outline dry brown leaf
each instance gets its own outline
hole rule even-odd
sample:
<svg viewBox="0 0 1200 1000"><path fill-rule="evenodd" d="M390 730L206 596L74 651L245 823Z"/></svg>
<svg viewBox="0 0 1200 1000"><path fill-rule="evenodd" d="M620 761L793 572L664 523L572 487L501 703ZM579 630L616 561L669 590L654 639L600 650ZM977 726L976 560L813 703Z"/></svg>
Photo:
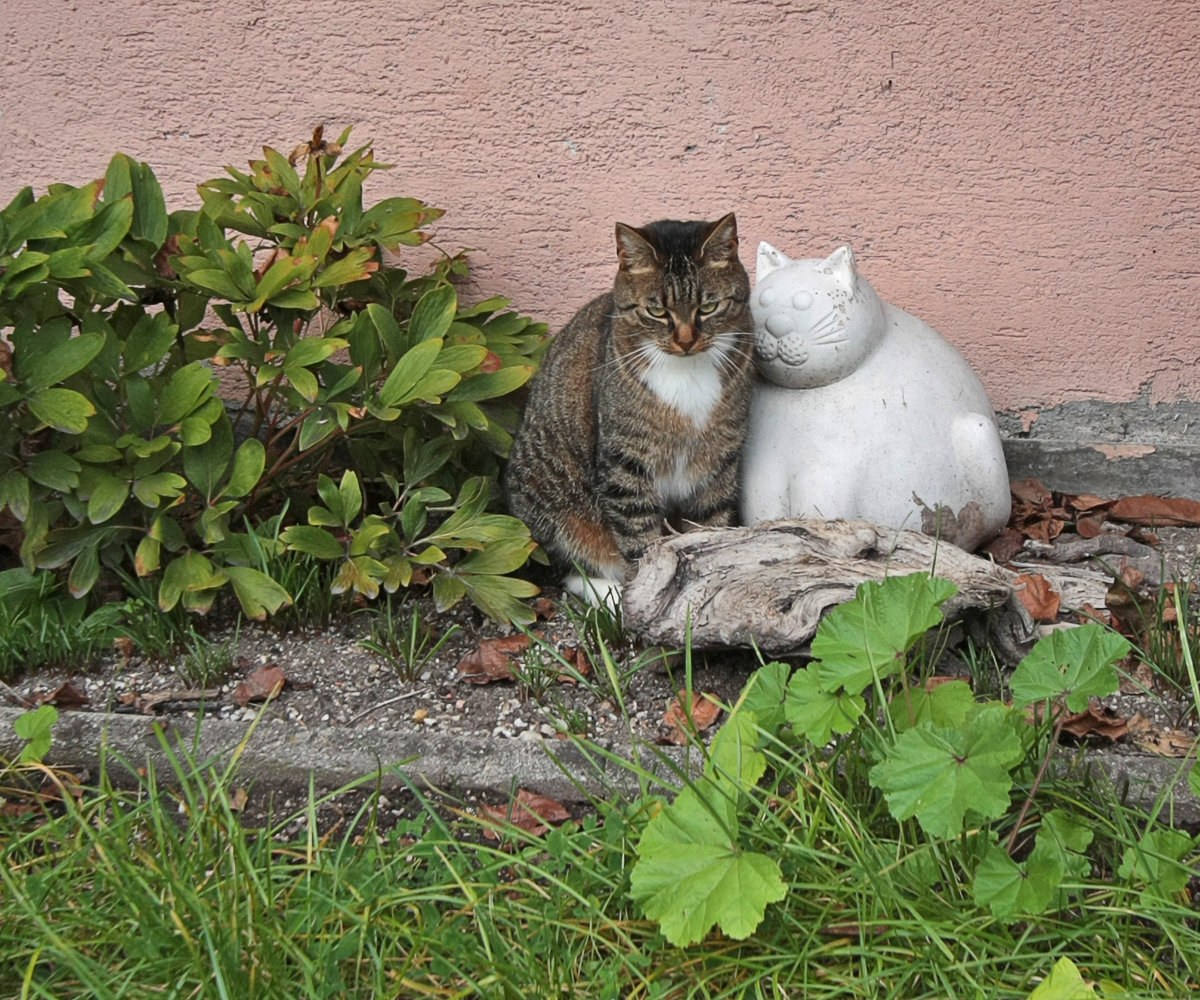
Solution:
<svg viewBox="0 0 1200 1000"><path fill-rule="evenodd" d="M706 696L697 692L692 693L690 714L691 722L687 721L689 714L684 708L687 697L686 691L681 690L676 697L669 702L662 721L668 728L664 738L666 742L677 745L687 744L692 727L697 731L703 731L712 726L718 717L721 710L715 699L715 695Z"/></svg>
<svg viewBox="0 0 1200 1000"><path fill-rule="evenodd" d="M1052 493L1040 480L1033 478L1015 481L1010 484L1011 493L1018 500L1031 505L1037 505L1048 504L1052 502Z"/></svg>
<svg viewBox="0 0 1200 1000"><path fill-rule="evenodd" d="M1137 524L1157 526L1200 526L1200 501L1186 498L1139 495L1120 498L1114 502L1109 512L1112 519Z"/></svg>
<svg viewBox="0 0 1200 1000"><path fill-rule="evenodd" d="M519 789L514 800L506 807L483 806L480 810L481 815L498 824L510 824L536 836L546 832L551 825L563 822L570 818L570 812L557 801L525 789ZM489 827L484 830L485 837L492 840L500 840L503 831Z"/></svg>
<svg viewBox="0 0 1200 1000"><path fill-rule="evenodd" d="M234 789L229 799L229 807L232 812L242 812L248 802L248 794L245 788L240 786Z"/></svg>
<svg viewBox="0 0 1200 1000"><path fill-rule="evenodd" d="M1092 735L1104 737L1114 741L1126 735L1129 730L1128 721L1109 708L1092 701L1086 711L1069 715L1062 721L1062 730L1080 738Z"/></svg>
<svg viewBox="0 0 1200 1000"><path fill-rule="evenodd" d="M251 703L270 700L279 694L286 682L286 677L282 668L275 664L270 664L257 670L239 684L235 690L233 697L240 706L245 707Z"/></svg>
<svg viewBox="0 0 1200 1000"><path fill-rule="evenodd" d="M512 668L512 658L525 651L529 645L529 638L523 634L482 640L476 649L463 656L456 667L465 680L478 684L483 684L513 679Z"/></svg>
<svg viewBox="0 0 1200 1000"><path fill-rule="evenodd" d="M1164 729L1156 731L1135 734L1134 741L1139 748L1157 755L1167 757L1187 757L1193 750L1197 739L1183 730Z"/></svg>
<svg viewBox="0 0 1200 1000"><path fill-rule="evenodd" d="M1025 541L1025 536L1019 529L1007 527L984 547L984 551L995 561L999 563L1007 563L1023 549Z"/></svg>
<svg viewBox="0 0 1200 1000"><path fill-rule="evenodd" d="M1015 581L1014 588L1022 604L1036 622L1056 622L1061 604L1061 598L1042 574L1020 574Z"/></svg>
<svg viewBox="0 0 1200 1000"><path fill-rule="evenodd" d="M1091 512L1111 505L1113 501L1093 494L1076 494L1064 496L1064 504L1080 512Z"/></svg>
<svg viewBox="0 0 1200 1000"><path fill-rule="evenodd" d="M1103 528L1106 518L1104 514L1089 514L1076 519L1075 529L1080 538L1094 538L1103 533Z"/></svg>
<svg viewBox="0 0 1200 1000"><path fill-rule="evenodd" d="M542 596L535 599L531 605L536 617L542 620L547 620L553 617L557 611L557 607L554 601L547 597Z"/></svg>
<svg viewBox="0 0 1200 1000"><path fill-rule="evenodd" d="M558 677L559 682L569 684L577 684L580 677L586 678L591 674L592 668L585 650L578 646L568 646L561 650L561 655L574 669L574 673L561 672Z"/></svg>
<svg viewBox="0 0 1200 1000"><path fill-rule="evenodd" d="M52 691L35 694L32 698L36 704L49 704L66 710L78 708L89 703L87 692L70 682L65 682Z"/></svg>

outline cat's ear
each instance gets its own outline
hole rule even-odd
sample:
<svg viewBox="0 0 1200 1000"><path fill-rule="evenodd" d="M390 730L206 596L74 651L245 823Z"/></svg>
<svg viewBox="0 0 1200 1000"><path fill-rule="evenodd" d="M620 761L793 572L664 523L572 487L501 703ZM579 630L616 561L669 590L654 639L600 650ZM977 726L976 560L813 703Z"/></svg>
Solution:
<svg viewBox="0 0 1200 1000"><path fill-rule="evenodd" d="M621 269L630 272L653 270L658 266L657 252L652 244L640 230L617 221L615 228L618 260Z"/></svg>
<svg viewBox="0 0 1200 1000"><path fill-rule="evenodd" d="M792 262L787 255L766 241L762 241L758 246L756 262L756 273L755 278L756 282L761 282L767 275Z"/></svg>
<svg viewBox="0 0 1200 1000"><path fill-rule="evenodd" d="M723 265L737 259L738 243L736 220L734 213L730 213L710 225L700 252L700 259L711 265Z"/></svg>
<svg viewBox="0 0 1200 1000"><path fill-rule="evenodd" d="M822 263L822 270L834 276L846 287L851 289L856 285L857 279L856 261L850 246L841 246Z"/></svg>

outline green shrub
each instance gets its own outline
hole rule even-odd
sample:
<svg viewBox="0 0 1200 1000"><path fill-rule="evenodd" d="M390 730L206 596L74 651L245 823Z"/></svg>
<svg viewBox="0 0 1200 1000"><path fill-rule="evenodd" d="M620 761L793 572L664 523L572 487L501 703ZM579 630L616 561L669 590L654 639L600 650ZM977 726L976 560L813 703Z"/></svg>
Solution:
<svg viewBox="0 0 1200 1000"><path fill-rule="evenodd" d="M206 612L223 589L231 587L247 616L263 619L291 600L270 573L271 555L290 549L338 565L334 590L364 595L429 583L442 607L468 597L494 618L531 619L521 602L535 588L507 575L524 564L534 545L520 520L488 511L492 488L518 416L512 393L530 379L546 329L513 312L500 297L464 308L451 283L468 272L464 255L442 255L432 267L414 276L383 255L428 242L425 227L442 213L412 198L392 198L364 208L363 181L380 166L367 145L342 156L342 143L325 142L318 131L288 157L268 147L248 169L200 184L201 210L169 212L151 167L118 153L102 179L80 187L53 185L39 198L27 187L0 214L0 516L20 525L6 534L25 568L62 571L74 596L86 595L107 570L128 570L157 583L159 607Z"/></svg>

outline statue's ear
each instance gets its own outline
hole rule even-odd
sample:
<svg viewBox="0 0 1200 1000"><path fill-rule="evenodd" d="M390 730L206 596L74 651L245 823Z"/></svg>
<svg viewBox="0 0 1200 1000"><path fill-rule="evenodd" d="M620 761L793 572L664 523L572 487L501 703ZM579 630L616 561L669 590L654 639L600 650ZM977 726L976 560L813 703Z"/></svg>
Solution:
<svg viewBox="0 0 1200 1000"><path fill-rule="evenodd" d="M856 260L850 247L846 245L838 248L823 262L822 269L835 276L844 287L853 289L857 280Z"/></svg>
<svg viewBox="0 0 1200 1000"><path fill-rule="evenodd" d="M657 253L653 245L642 231L622 223L617 222L615 228L617 251L620 269L633 272L650 270L656 268L658 262Z"/></svg>
<svg viewBox="0 0 1200 1000"><path fill-rule="evenodd" d="M763 240L758 247L756 261L756 282L760 282L772 272L791 262L790 258L784 253L769 243Z"/></svg>
<svg viewBox="0 0 1200 1000"><path fill-rule="evenodd" d="M730 213L715 222L711 223L701 249L700 259L711 265L721 265L737 259L738 243L736 220L734 213Z"/></svg>

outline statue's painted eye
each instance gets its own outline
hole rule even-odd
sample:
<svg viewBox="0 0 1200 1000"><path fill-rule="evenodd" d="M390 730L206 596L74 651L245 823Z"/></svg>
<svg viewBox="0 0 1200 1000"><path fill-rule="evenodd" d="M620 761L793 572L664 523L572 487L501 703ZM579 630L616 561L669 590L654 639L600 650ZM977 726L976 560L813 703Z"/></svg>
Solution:
<svg viewBox="0 0 1200 1000"><path fill-rule="evenodd" d="M714 300L701 303L699 307L698 311L701 316L708 316L713 314L721 307L721 300Z"/></svg>
<svg viewBox="0 0 1200 1000"><path fill-rule="evenodd" d="M664 319L667 315L667 310L661 306L656 304L651 303L644 306L645 310L648 315L656 319Z"/></svg>

